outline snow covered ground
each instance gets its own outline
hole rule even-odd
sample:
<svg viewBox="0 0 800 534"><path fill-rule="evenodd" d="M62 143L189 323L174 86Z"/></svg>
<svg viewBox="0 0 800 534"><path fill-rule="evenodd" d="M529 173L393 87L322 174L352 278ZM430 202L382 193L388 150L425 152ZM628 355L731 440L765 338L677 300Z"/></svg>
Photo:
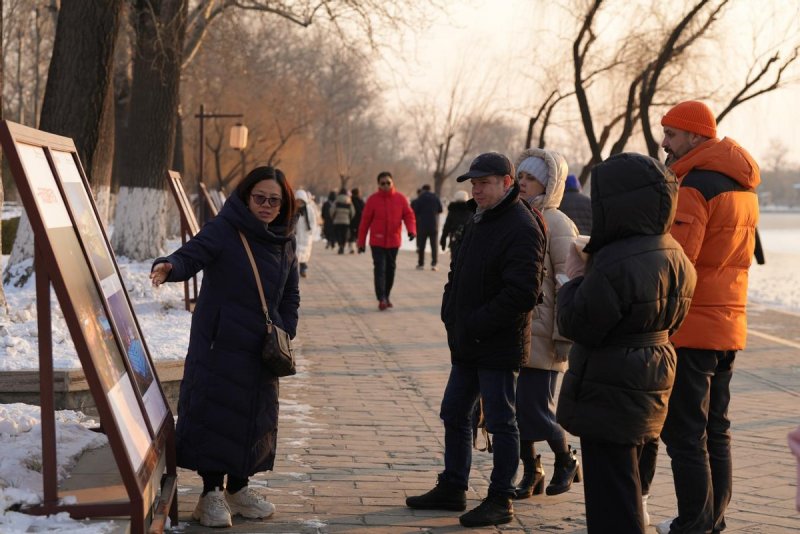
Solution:
<svg viewBox="0 0 800 534"><path fill-rule="evenodd" d="M12 504L37 502L41 497L41 441L38 407L21 404L0 405L0 509L4 510L0 516L0 532L107 532L111 523L96 524L89 527L62 514L48 518L29 516L8 510ZM152 356L156 360L182 359L186 354L191 316L183 310L183 284L167 284L157 289L151 288L147 276L150 266L149 262L131 262L124 258L118 258L123 277ZM796 267L800 264L800 212L785 213L764 212L761 219L760 232L767 262L765 266L752 265L749 296L752 301L771 307L800 312L800 275ZM5 287L10 310L8 318L0 320L0 371L34 369L38 367L38 349L34 282L32 278L25 287L19 288ZM61 464L60 477L68 472L71 465L84 450L104 445L105 437L87 429L97 423L78 412L62 411L57 413L58 425L58 457ZM57 369L79 368L80 364L56 300L53 293L53 314L54 364ZM413 250L414 246L404 237L403 250ZM174 249L180 244L174 240L169 245ZM315 246L323 248L323 243L317 242ZM363 261L372 261L366 255Z"/></svg>

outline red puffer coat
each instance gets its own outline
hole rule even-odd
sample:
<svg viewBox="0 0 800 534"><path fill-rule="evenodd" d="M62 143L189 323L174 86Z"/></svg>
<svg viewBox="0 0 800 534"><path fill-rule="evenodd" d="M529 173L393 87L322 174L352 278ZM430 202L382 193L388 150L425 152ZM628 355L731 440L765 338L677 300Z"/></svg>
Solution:
<svg viewBox="0 0 800 534"><path fill-rule="evenodd" d="M416 235L416 225L415 216L406 197L392 188L387 191L379 191L370 196L366 202L359 227L357 246L361 248L365 247L367 232L370 233L370 246L386 248L399 248L402 240L402 225L404 221L409 234Z"/></svg>

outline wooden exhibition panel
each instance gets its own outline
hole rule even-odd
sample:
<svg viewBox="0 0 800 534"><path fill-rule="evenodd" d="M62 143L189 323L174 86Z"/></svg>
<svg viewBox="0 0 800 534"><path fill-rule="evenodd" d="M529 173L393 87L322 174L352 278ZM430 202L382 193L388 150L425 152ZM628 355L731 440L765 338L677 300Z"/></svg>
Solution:
<svg viewBox="0 0 800 534"><path fill-rule="evenodd" d="M180 214L181 226L181 235L182 243L184 244L195 235L199 232L199 225L192 209L192 205L184 189L180 174L178 172L169 170L168 173L168 184L175 200ZM189 280L184 282L184 293L185 307L187 311L193 311L198 295L198 286L196 277L192 277L193 292L190 297ZM204 185L202 190L206 191Z"/></svg>
<svg viewBox="0 0 800 534"><path fill-rule="evenodd" d="M0 124L0 141L34 232L42 431L42 449L43 503L21 509L31 514L50 514L66 511L74 518L130 516L132 532L163 529L167 513L177 522L174 421L108 239L99 217L73 140L3 120ZM50 293L51 283L57 297L119 471L127 500L112 498L113 492L94 492L102 500L94 500L58 493Z"/></svg>

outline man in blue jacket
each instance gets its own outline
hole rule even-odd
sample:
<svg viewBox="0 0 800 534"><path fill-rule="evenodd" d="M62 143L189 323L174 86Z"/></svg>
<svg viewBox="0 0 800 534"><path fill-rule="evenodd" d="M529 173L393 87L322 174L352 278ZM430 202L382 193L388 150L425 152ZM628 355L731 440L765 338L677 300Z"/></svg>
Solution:
<svg viewBox="0 0 800 534"><path fill-rule="evenodd" d="M520 199L512 165L506 156L498 153L485 153L473 160L468 172L458 178L459 182L471 180L473 198L468 204L475 213L466 224L460 246L453 256L443 297L441 316L447 331L452 367L442 402L440 415L445 427L444 471L439 475L436 487L423 495L410 497L405 501L409 507L419 509L465 510L472 449L472 414L480 397L488 431L493 435L493 468L487 497L479 506L459 518L462 526L473 527L508 523L513 519L512 496L515 490L514 478L519 460L519 438L515 410L516 383L520 366L529 358L531 312L540 295L545 247L544 228L540 218Z"/></svg>
<svg viewBox="0 0 800 534"><path fill-rule="evenodd" d="M424 270L424 262L425 252L428 242L430 242L431 252L431 270L436 271L437 267L438 252L437 247L438 239L439 217L443 210L441 202L438 196L432 192L429 183L422 186L421 191L417 198L410 204L415 213L416 220L418 260L417 269Z"/></svg>

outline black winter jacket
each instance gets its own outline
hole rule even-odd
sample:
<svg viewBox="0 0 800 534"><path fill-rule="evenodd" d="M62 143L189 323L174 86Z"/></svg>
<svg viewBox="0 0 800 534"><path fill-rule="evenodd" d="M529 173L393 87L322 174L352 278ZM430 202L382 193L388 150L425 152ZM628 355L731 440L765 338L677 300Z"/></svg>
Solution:
<svg viewBox="0 0 800 534"><path fill-rule="evenodd" d="M566 189L558 209L567 215L577 226L581 235L590 235L592 228L592 210L591 199L579 191L575 190Z"/></svg>
<svg viewBox="0 0 800 534"><path fill-rule="evenodd" d="M218 216L206 224L196 236L170 256L157 259L156 263L167 261L173 265L167 281L183 281L203 269L203 281L192 319L190 339L180 390L177 426L177 458L179 466L193 470L222 472L244 477L273 468L276 448L278 415L278 379L266 372L260 358L265 332L265 323L254 275L238 232L242 231L248 240L257 264L272 320L294 337L297 328L299 302L298 273L292 233L285 228L266 228L249 210L237 195L232 195L226 202Z"/></svg>
<svg viewBox="0 0 800 534"><path fill-rule="evenodd" d="M415 213L417 233L434 234L438 232L439 222L439 215L443 210L441 202L437 195L430 191L424 191L410 204Z"/></svg>
<svg viewBox="0 0 800 534"><path fill-rule="evenodd" d="M453 201L448 206L448 211L443 228L440 242L444 250L448 237L450 238L450 248L454 253L463 235L463 229L467 222L472 216L473 212L468 206L467 202L459 201Z"/></svg>
<svg viewBox="0 0 800 534"><path fill-rule="evenodd" d="M453 255L443 298L441 316L447 331L452 363L483 368L506 369L517 369L529 359L531 311L540 296L545 240L543 228L529 206L518 198L519 189L515 183L510 194L497 206L484 212L479 222L470 219L466 224L461 244ZM476 206L474 199L467 203L473 211Z"/></svg>
<svg viewBox="0 0 800 534"><path fill-rule="evenodd" d="M561 334L574 341L569 357L569 367L564 377L557 410L557 421L573 435L597 441L639 445L659 435L665 419L676 367L676 354L667 336L678 328L688 312L696 281L695 270L679 244L668 234L675 212L678 185L675 176L656 160L636 154L619 154L595 167L592 172L592 202L594 221L591 238L584 250L593 254L584 276L569 281L558 292L558 327Z"/></svg>

